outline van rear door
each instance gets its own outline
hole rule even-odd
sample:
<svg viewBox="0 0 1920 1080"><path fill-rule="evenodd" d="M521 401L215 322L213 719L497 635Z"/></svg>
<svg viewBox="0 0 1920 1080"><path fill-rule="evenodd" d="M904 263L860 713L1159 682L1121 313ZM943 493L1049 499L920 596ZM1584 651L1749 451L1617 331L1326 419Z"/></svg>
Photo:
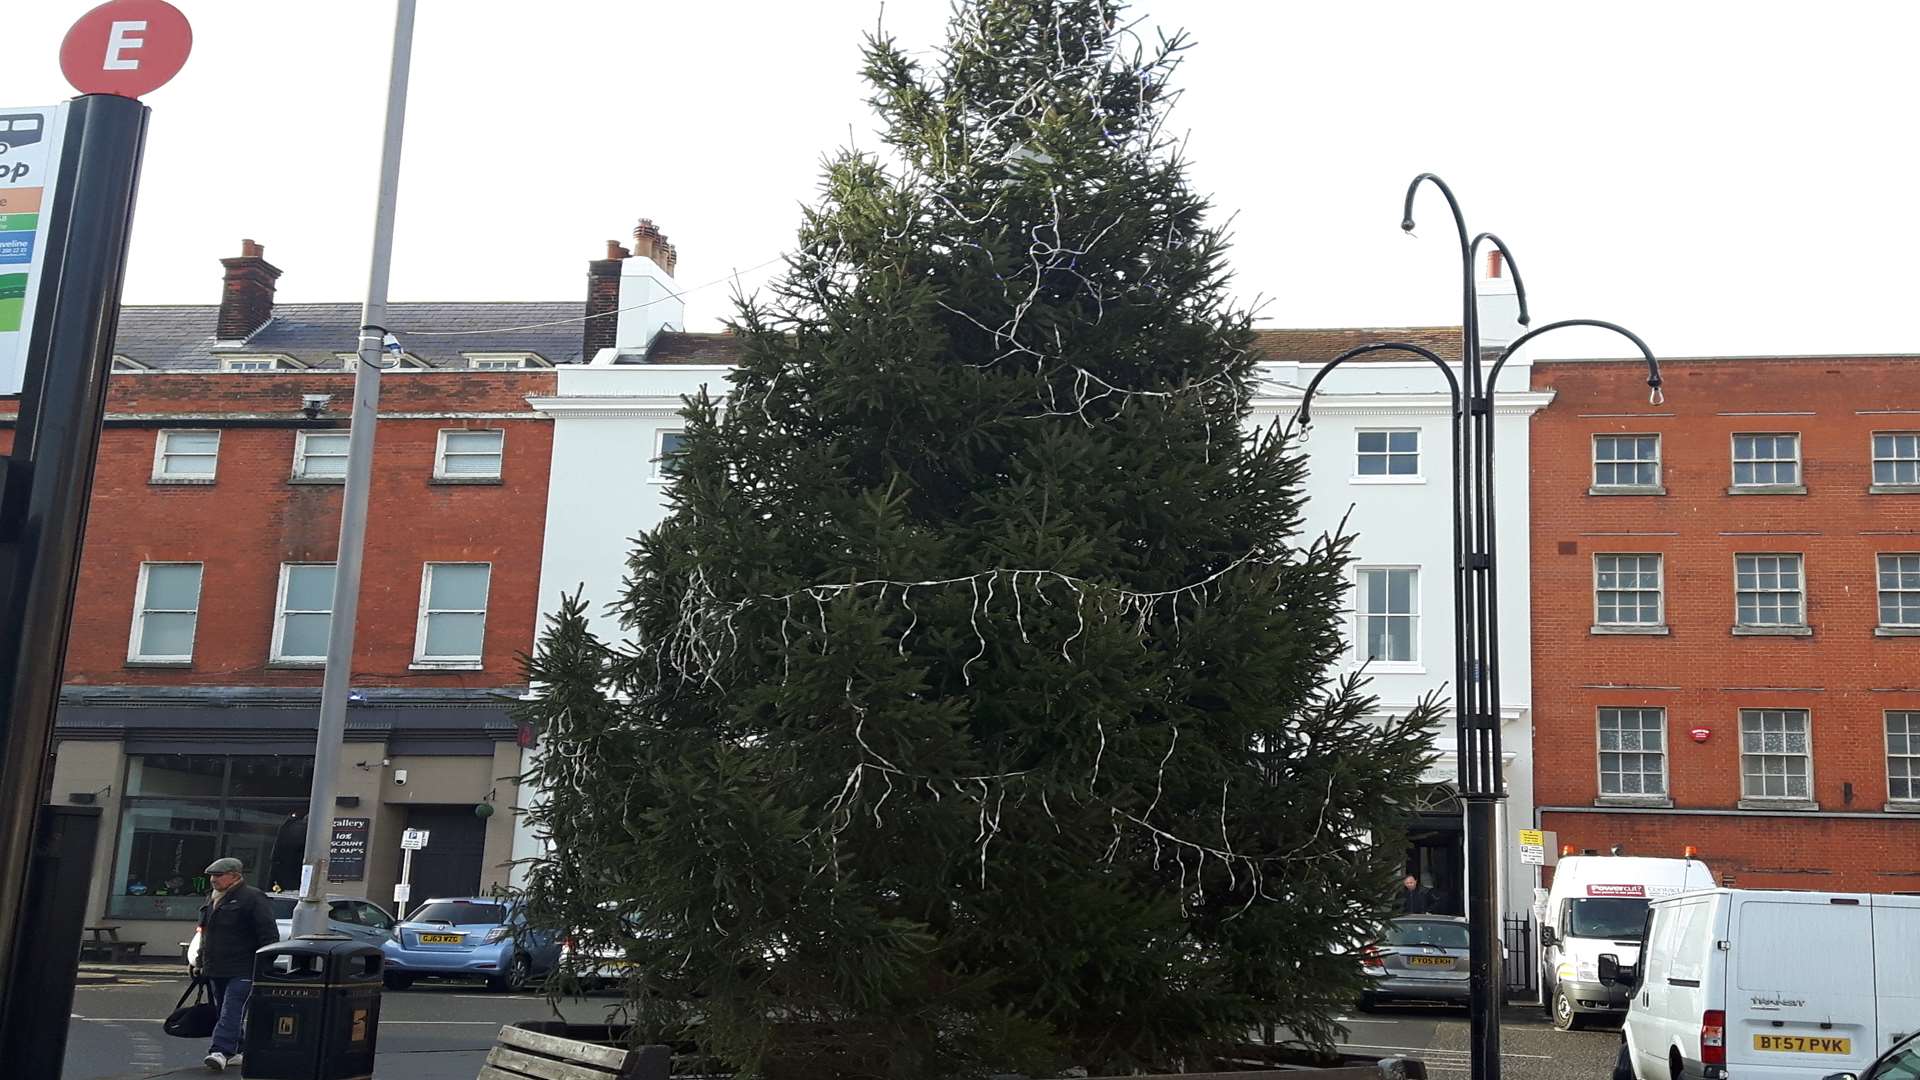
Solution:
<svg viewBox="0 0 1920 1080"><path fill-rule="evenodd" d="M1770 1073L1777 1076L1820 1077L1839 1072L1864 1073L1879 1051L1873 980L1873 913L1866 896L1819 893L1733 893L1726 1014L1727 1058L1731 1075Z"/></svg>
<svg viewBox="0 0 1920 1080"><path fill-rule="evenodd" d="M1920 896L1899 896L1877 895L1871 898L1877 986L1879 1046L1883 1051L1906 1036L1920 1030Z"/></svg>

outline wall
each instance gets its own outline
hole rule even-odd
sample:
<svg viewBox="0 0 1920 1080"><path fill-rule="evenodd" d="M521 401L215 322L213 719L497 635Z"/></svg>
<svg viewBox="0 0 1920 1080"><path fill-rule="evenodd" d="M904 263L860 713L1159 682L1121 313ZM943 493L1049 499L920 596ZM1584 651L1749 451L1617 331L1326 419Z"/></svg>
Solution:
<svg viewBox="0 0 1920 1080"><path fill-rule="evenodd" d="M1694 843L1710 866L1744 885L1892 890L1920 887L1920 822L1888 804L1883 712L1920 708L1920 638L1877 636L1875 554L1920 551L1920 494L1869 494L1872 432L1920 428L1920 380L1911 357L1669 360L1663 407L1621 390L1645 377L1630 364L1541 362L1533 380L1558 396L1535 421L1534 523L1539 803L1572 809L1543 815L1563 844L1600 849L1622 841L1636 854L1674 854ZM1813 808L1770 818L1741 808L1739 709L1808 709L1811 719ZM1608 806L1598 788L1596 712L1605 706L1665 708L1669 802L1673 808L1712 811L1715 816L1662 813L1664 806ZM1810 635L1757 637L1734 635L1733 556L1752 552L1802 553ZM1593 634L1593 555L1607 551L1664 556L1667 634L1618 636ZM1733 433L1800 432L1805 494L1729 495ZM1666 495L1590 496L1592 435L1658 433ZM1696 726L1712 732L1703 743L1689 737Z"/></svg>

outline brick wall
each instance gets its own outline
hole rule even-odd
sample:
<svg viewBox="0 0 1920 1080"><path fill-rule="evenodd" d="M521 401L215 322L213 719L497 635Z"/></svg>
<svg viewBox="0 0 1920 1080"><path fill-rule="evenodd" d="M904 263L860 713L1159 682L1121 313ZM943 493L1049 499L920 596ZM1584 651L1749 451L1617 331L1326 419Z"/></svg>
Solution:
<svg viewBox="0 0 1920 1080"><path fill-rule="evenodd" d="M1739 709L1804 709L1810 711L1812 796L1821 813L1861 817L1546 813L1542 821L1568 845L1601 849L1623 842L1633 854L1676 854L1693 843L1715 870L1747 886L1920 890L1920 818L1889 812L1884 712L1920 709L1920 637L1877 637L1876 553L1920 552L1920 494L1869 494L1872 432L1920 428L1920 366L1911 357L1675 361L1665 365L1667 402L1651 407L1634 364L1540 362L1534 366L1534 387L1554 390L1556 400L1534 419L1532 493L1533 615L1536 799L1542 807L1592 807L1599 799L1597 709L1608 706L1664 708L1669 797L1674 807L1736 811L1742 798ZM1810 636L1735 636L1734 555L1773 552L1802 554ZM1653 553L1663 555L1667 635L1594 635L1594 554ZM1737 432L1799 432L1806 494L1730 495L1732 435ZM1665 496L1591 496L1593 434L1659 434ZM1711 730L1704 743L1688 736L1696 726Z"/></svg>
<svg viewBox="0 0 1920 1080"><path fill-rule="evenodd" d="M332 393L331 409L319 423L343 431L353 395L347 373L117 374L110 383L109 418L101 443L67 664L67 681L73 684L318 686L320 671L269 666L280 563L335 560L342 486L289 483L296 429L314 424L300 415L301 394ZM551 424L532 413L524 398L554 392L553 372L393 372L383 382L354 669L357 684L429 687L494 687L522 682L518 657L532 646L551 449ZM491 562L483 671L410 671L425 561ZM135 591L141 561L197 561L205 564L193 663L186 669L129 667L127 656ZM466 427L504 429L503 476L498 484L435 484L432 479L439 430ZM151 484L157 431L173 424L222 430L215 483L175 486Z"/></svg>

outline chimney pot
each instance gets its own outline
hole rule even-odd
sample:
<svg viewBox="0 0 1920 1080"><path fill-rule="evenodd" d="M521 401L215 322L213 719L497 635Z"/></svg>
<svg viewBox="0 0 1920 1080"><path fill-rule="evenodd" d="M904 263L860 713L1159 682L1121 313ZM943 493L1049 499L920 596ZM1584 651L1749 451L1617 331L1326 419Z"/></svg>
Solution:
<svg viewBox="0 0 1920 1080"><path fill-rule="evenodd" d="M264 254L263 246L250 239L243 239L241 256L249 258L262 258Z"/></svg>
<svg viewBox="0 0 1920 1080"><path fill-rule="evenodd" d="M607 240L606 245L606 260L618 260L631 257L631 253L616 240Z"/></svg>
<svg viewBox="0 0 1920 1080"><path fill-rule="evenodd" d="M216 322L216 339L223 341L244 340L268 321L273 313L276 282L282 271L265 260L263 246L250 239L243 239L241 255L220 260L224 270L223 286Z"/></svg>
<svg viewBox="0 0 1920 1080"><path fill-rule="evenodd" d="M1504 260L1502 252L1497 248L1489 251L1487 256L1488 278L1493 279L1503 278Z"/></svg>

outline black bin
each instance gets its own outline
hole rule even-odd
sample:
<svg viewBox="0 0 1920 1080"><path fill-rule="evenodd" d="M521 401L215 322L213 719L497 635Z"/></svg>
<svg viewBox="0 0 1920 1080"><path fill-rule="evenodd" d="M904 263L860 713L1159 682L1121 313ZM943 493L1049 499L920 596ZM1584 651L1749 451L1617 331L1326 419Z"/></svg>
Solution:
<svg viewBox="0 0 1920 1080"><path fill-rule="evenodd" d="M308 935L265 947L256 952L254 984L247 1011L244 1044L244 1075L252 1080L363 1080L373 1075L384 963L382 950L341 935Z"/></svg>

